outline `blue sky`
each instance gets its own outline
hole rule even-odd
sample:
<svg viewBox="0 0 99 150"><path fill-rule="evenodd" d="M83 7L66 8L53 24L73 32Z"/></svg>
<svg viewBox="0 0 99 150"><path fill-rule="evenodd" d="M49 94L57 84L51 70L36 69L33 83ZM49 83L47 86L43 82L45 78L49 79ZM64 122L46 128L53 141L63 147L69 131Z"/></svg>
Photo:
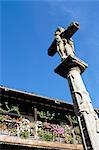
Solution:
<svg viewBox="0 0 99 150"><path fill-rule="evenodd" d="M58 26L66 27L73 21L77 21L80 25L80 29L73 37L75 43L75 47L76 55L80 58L87 62L89 66L87 70L83 74L83 79L87 89L90 94L94 106L99 108L99 101L98 103L99 97L99 1L82 1L58 0L33 0L29 1L23 0L15 0L11 1L7 0L0 1L1 8L0 17L1 20L0 29L1 34L0 39L1 48L0 49L0 84L8 87L26 91L36 93L41 95L64 100L67 102L72 102L72 101L67 81L63 78L54 73L54 69L60 64L60 59L57 54L53 57L49 57L47 54L47 50L53 40L54 36L53 37L54 32Z"/></svg>

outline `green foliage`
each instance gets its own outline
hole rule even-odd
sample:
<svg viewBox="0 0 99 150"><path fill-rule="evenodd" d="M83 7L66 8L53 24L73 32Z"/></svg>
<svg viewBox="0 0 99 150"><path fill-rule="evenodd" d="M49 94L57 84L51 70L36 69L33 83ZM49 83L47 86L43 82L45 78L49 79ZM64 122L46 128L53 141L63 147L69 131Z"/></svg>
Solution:
<svg viewBox="0 0 99 150"><path fill-rule="evenodd" d="M10 129L11 135L17 135L17 129L16 128L12 128Z"/></svg>
<svg viewBox="0 0 99 150"><path fill-rule="evenodd" d="M20 135L21 138L25 138L25 139L29 138L29 132L28 131L24 131L22 132L21 130Z"/></svg>
<svg viewBox="0 0 99 150"><path fill-rule="evenodd" d="M42 140L46 141L50 141L53 140L54 136L52 133L42 130L40 130L38 134L39 134L39 135L42 139Z"/></svg>
<svg viewBox="0 0 99 150"><path fill-rule="evenodd" d="M16 106L12 106L11 109L8 105L8 102L5 102L6 110L0 107L0 112L2 113L3 111L3 113L7 112L8 113L13 112L19 115L20 115L19 108Z"/></svg>
<svg viewBox="0 0 99 150"><path fill-rule="evenodd" d="M80 135L76 135L76 138L79 144L82 144L82 140Z"/></svg>
<svg viewBox="0 0 99 150"><path fill-rule="evenodd" d="M3 121L4 119L3 115L0 115L0 121Z"/></svg>
<svg viewBox="0 0 99 150"><path fill-rule="evenodd" d="M73 126L77 126L78 124L76 116L73 116L72 118Z"/></svg>
<svg viewBox="0 0 99 150"><path fill-rule="evenodd" d="M39 115L41 119L52 120L55 115L54 113L50 113L49 111L44 112L46 111L41 111L40 113L39 111Z"/></svg>
<svg viewBox="0 0 99 150"><path fill-rule="evenodd" d="M45 141L49 141L53 139L53 135L51 133L45 132L43 136L43 137Z"/></svg>
<svg viewBox="0 0 99 150"><path fill-rule="evenodd" d="M80 135L80 130L78 126L76 126L75 128L74 126L74 131L76 135Z"/></svg>
<svg viewBox="0 0 99 150"><path fill-rule="evenodd" d="M43 111L42 110L39 114L40 118L45 119L46 119L46 113Z"/></svg>
<svg viewBox="0 0 99 150"><path fill-rule="evenodd" d="M79 125L78 124L77 119L74 115L73 117L70 115L66 115L66 119L67 118L69 122L72 127L75 126Z"/></svg>
<svg viewBox="0 0 99 150"><path fill-rule="evenodd" d="M74 144L74 140L72 136L70 134L68 137L68 144Z"/></svg>

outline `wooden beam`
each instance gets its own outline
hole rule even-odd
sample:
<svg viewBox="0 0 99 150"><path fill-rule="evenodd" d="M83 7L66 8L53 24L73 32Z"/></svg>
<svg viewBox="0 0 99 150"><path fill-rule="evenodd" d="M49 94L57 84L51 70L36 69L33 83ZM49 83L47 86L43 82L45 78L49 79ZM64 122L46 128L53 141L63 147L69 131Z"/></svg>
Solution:
<svg viewBox="0 0 99 150"><path fill-rule="evenodd" d="M83 150L83 146L78 144L77 145L75 144L67 144L58 142L54 142L42 141L30 139L22 139L18 137L13 137L5 135L0 135L0 143L3 144L17 145L21 146L32 147L48 149L53 149L51 150L55 149L72 150Z"/></svg>

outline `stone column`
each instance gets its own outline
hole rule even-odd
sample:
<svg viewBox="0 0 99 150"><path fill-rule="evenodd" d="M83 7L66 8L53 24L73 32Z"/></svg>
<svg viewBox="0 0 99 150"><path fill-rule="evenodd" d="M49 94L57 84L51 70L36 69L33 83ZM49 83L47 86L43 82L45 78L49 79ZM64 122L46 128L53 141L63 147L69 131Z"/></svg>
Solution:
<svg viewBox="0 0 99 150"><path fill-rule="evenodd" d="M73 101L74 105L74 109L77 117L81 132L83 143L85 150L99 150L99 119L92 105L90 96L89 95L88 91L87 91L85 86L81 77L81 75L87 67L87 64L78 58L79 57L73 56L68 56L55 70L56 74L57 73L68 80L69 85Z"/></svg>

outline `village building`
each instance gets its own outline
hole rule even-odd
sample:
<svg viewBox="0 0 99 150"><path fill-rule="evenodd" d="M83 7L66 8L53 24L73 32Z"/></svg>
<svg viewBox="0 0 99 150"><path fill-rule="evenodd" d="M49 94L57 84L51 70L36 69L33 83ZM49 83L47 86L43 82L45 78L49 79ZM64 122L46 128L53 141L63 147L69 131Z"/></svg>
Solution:
<svg viewBox="0 0 99 150"><path fill-rule="evenodd" d="M10 149L17 150L33 150L31 149L41 150L45 149L50 150L50 149L55 150L81 150L83 149L82 142L78 125L77 120L75 116L73 105L65 102L65 101L55 99L42 96L38 95L34 93L30 93L12 89L6 87L0 86L0 149L3 150L12 150Z"/></svg>
<svg viewBox="0 0 99 150"><path fill-rule="evenodd" d="M44 150L44 149L48 150L52 149L53 150L83 150L82 142L77 120L74 112L74 108L73 105L64 101L46 97L33 93L30 93L13 89L8 88L6 87L0 86L0 150L12 150L10 149L17 150L33 150L31 149L38 150ZM99 117L99 109L95 109L95 110Z"/></svg>

